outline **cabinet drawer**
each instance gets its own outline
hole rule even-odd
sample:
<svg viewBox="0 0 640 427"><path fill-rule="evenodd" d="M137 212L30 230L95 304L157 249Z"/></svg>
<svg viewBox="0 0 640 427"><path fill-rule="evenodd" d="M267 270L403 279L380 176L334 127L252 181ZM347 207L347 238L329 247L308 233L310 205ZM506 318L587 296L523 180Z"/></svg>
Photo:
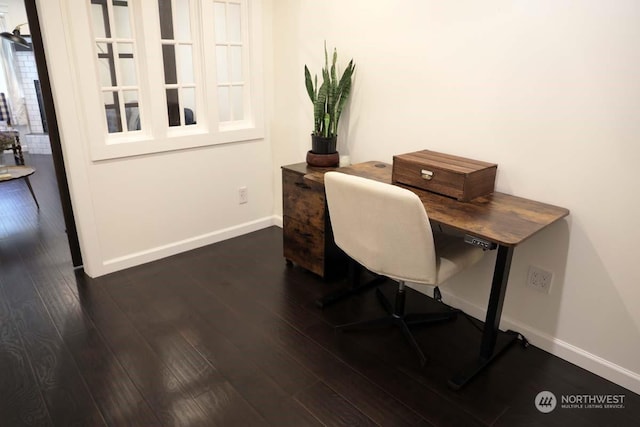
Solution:
<svg viewBox="0 0 640 427"><path fill-rule="evenodd" d="M462 198L464 186L464 176L436 166L417 163L401 162L394 159L393 176L393 183L397 182L452 197L458 199ZM423 177L423 171L429 171L428 180Z"/></svg>
<svg viewBox="0 0 640 427"><path fill-rule="evenodd" d="M325 252L325 237L323 229L312 227L302 222L287 216L283 216L283 237L284 257L300 266L321 276L324 276Z"/></svg>
<svg viewBox="0 0 640 427"><path fill-rule="evenodd" d="M325 213L325 198L323 189L319 187L315 188L305 183L303 176L294 172L283 170L282 174L283 182L283 216L288 216L318 229L324 229Z"/></svg>

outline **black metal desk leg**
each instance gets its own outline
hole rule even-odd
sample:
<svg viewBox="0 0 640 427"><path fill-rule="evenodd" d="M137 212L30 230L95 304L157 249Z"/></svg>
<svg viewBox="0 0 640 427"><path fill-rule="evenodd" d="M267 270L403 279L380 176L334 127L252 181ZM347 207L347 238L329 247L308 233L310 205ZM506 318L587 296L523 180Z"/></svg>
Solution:
<svg viewBox="0 0 640 427"><path fill-rule="evenodd" d="M479 358L484 359L490 358L493 354L499 329L499 325L505 296L513 253L513 247L499 246L494 270L494 274L484 328Z"/></svg>
<svg viewBox="0 0 640 427"><path fill-rule="evenodd" d="M499 326L508 279L514 248L500 245L498 251L494 272L480 350L478 358L471 363L449 381L449 385L455 389L459 389L490 364L492 360L504 351L517 340L518 334L514 334L496 349L496 344L499 331Z"/></svg>

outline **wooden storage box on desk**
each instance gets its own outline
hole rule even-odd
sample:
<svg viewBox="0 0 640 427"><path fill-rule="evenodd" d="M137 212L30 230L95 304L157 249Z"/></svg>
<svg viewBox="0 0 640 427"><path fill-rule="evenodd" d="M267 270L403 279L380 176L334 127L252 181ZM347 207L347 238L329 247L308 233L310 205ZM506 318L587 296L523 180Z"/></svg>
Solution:
<svg viewBox="0 0 640 427"><path fill-rule="evenodd" d="M323 184L317 182L305 180L304 176L310 172L331 170L336 168L317 168L311 167L304 163L282 166L283 208L283 250L285 259L298 265L324 278L331 278L340 276L346 273L347 260L346 256L335 244L328 215Z"/></svg>
<svg viewBox="0 0 640 427"><path fill-rule="evenodd" d="M477 197L493 193L497 164L426 150L416 152L393 156L392 182L408 185L451 197L461 201L469 201Z"/></svg>

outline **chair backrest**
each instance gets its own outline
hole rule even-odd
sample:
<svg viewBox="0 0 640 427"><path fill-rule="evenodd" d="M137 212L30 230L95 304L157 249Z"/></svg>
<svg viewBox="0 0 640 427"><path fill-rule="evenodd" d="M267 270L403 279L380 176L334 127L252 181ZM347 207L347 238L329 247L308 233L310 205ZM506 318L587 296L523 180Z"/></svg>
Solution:
<svg viewBox="0 0 640 427"><path fill-rule="evenodd" d="M416 194L400 187L364 178L336 172L327 172L324 176L325 188L330 218L336 244L349 256L371 271L398 280L403 280L425 284L435 284L437 275L436 255L431 227L423 204Z"/></svg>

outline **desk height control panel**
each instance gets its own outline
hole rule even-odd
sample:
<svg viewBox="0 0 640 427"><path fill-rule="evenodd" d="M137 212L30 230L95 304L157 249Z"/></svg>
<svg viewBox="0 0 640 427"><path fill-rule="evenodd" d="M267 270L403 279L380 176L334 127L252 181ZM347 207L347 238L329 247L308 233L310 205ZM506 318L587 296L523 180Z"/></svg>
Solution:
<svg viewBox="0 0 640 427"><path fill-rule="evenodd" d="M465 233L464 240L465 242L472 245L477 246L485 250L493 250L497 248L497 244L493 242L474 236Z"/></svg>

